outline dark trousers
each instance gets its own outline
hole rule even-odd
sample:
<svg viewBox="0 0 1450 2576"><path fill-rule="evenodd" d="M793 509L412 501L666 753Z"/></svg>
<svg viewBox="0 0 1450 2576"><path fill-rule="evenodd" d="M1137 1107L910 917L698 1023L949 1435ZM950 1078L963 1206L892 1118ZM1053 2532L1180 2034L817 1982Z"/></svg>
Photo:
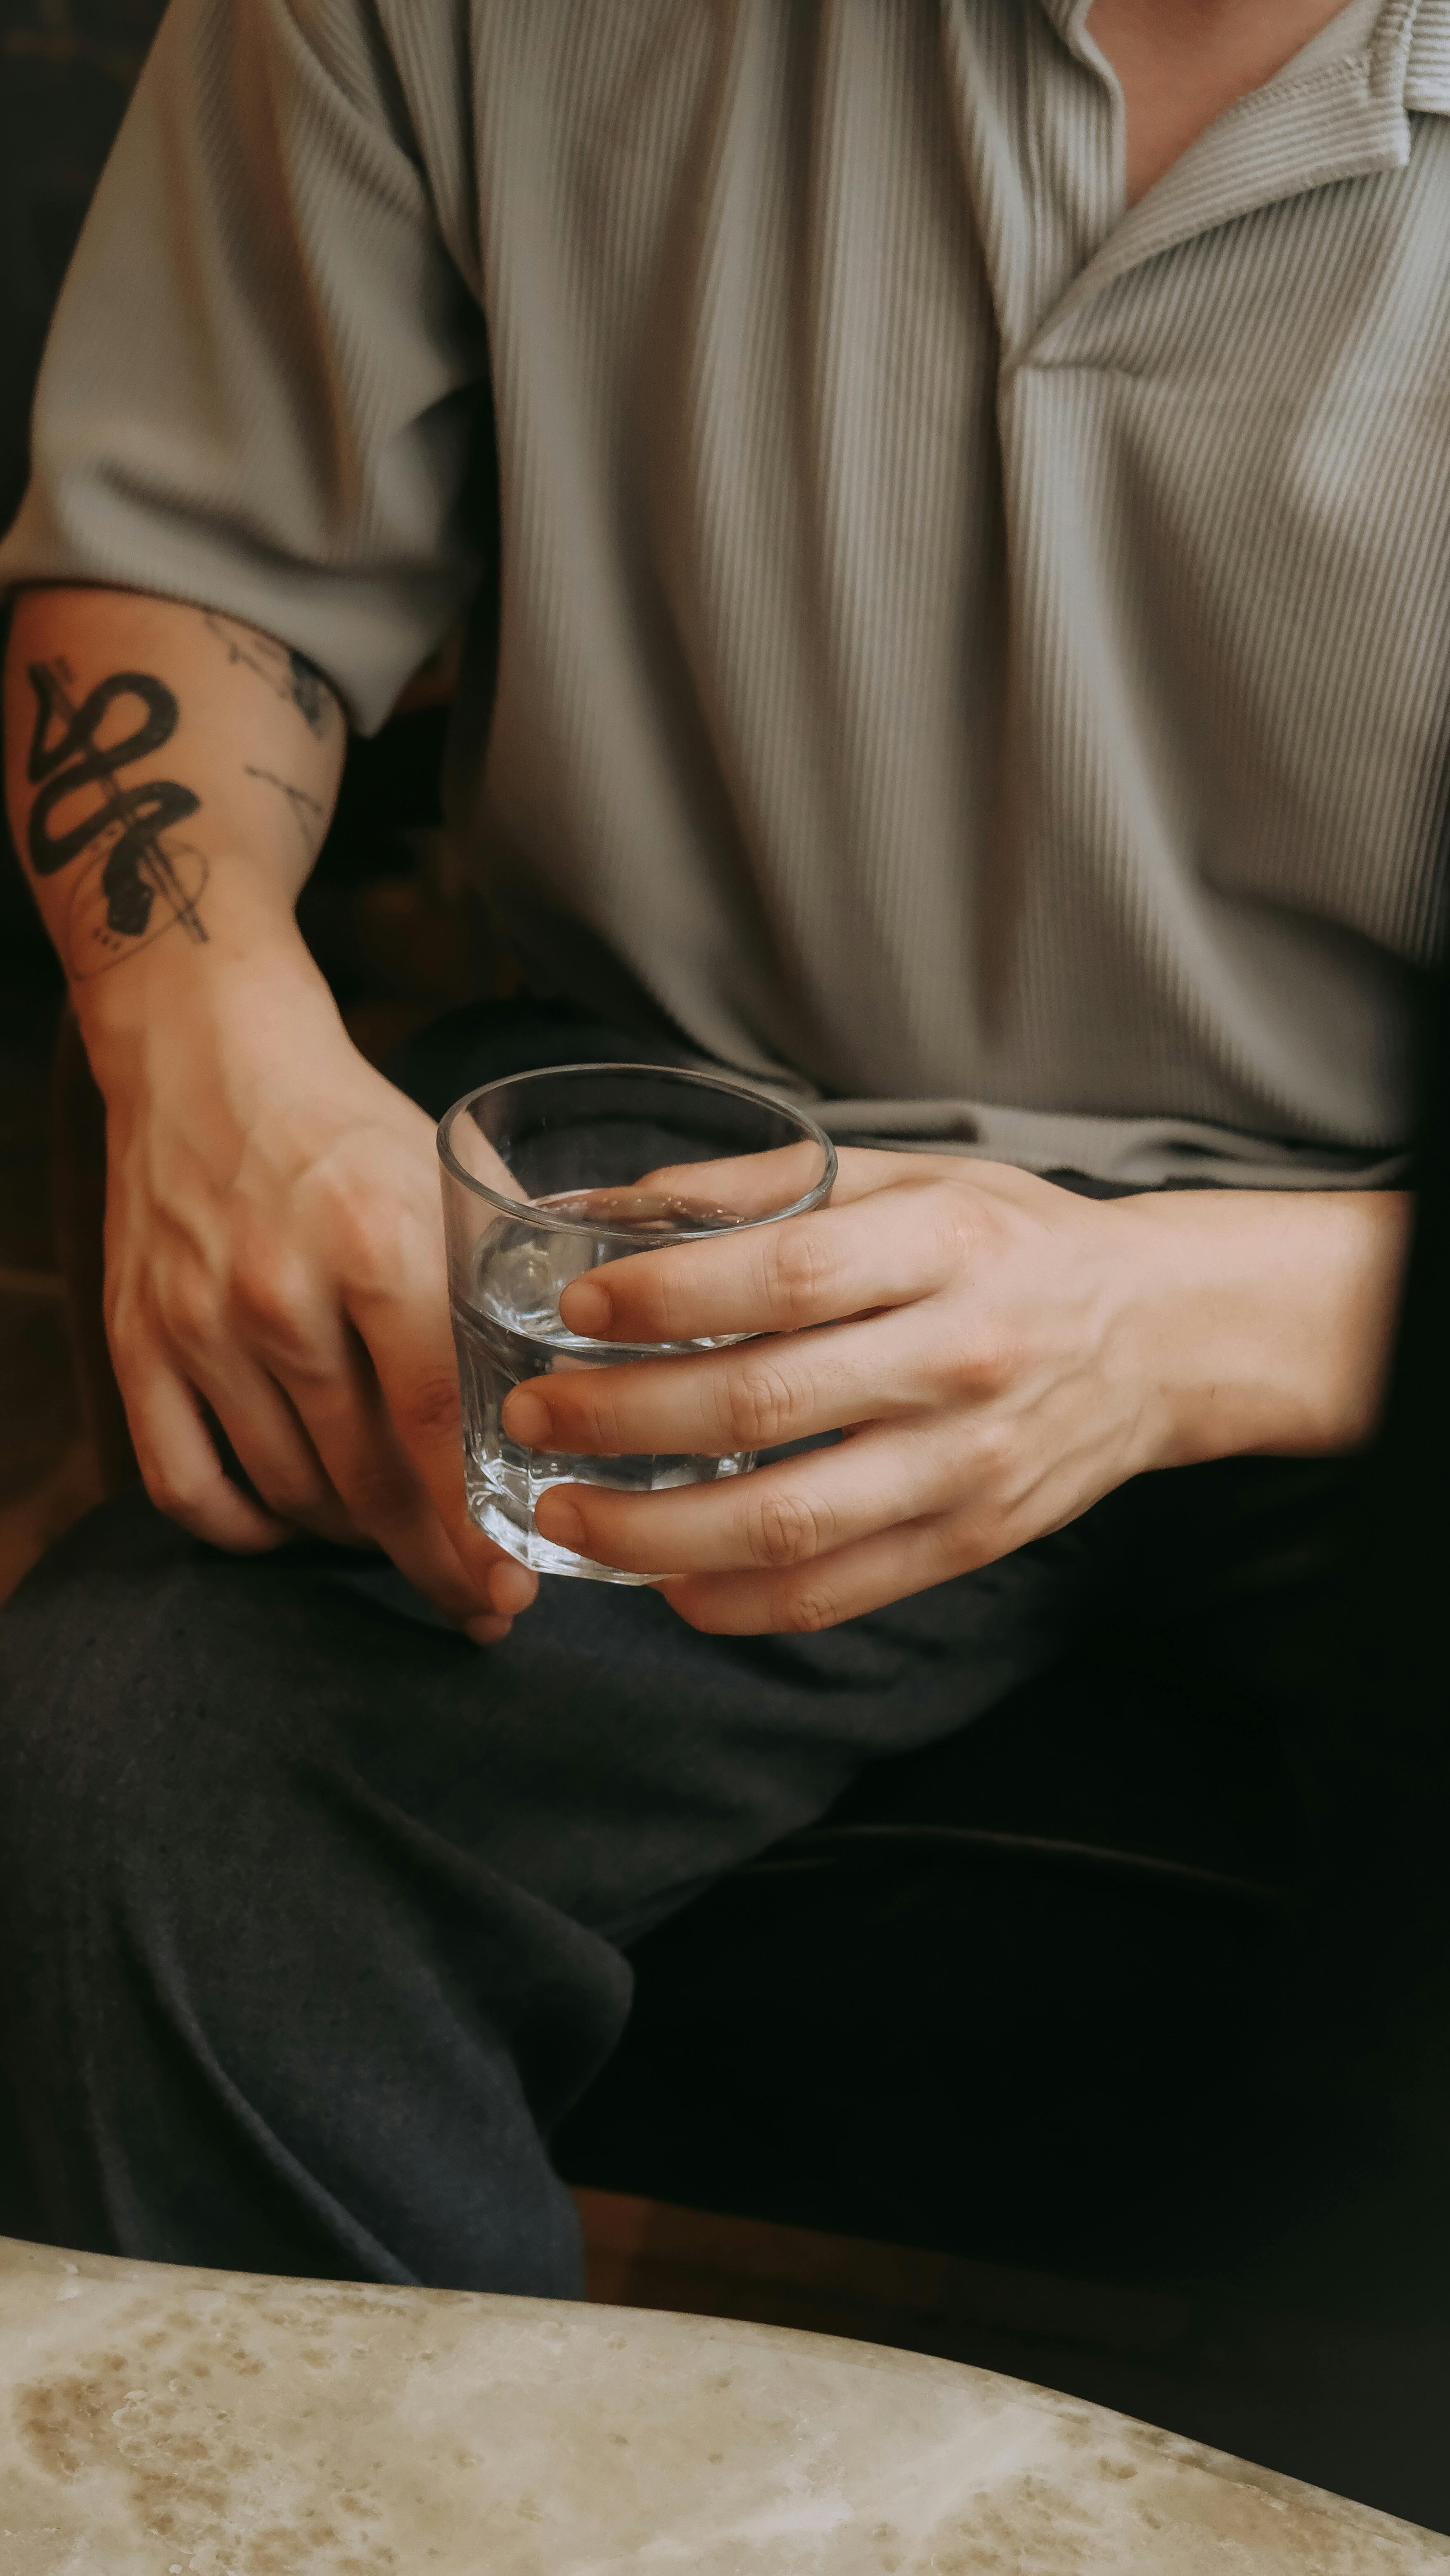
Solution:
<svg viewBox="0 0 1450 2576"><path fill-rule="evenodd" d="M1339 1809L1319 1756L1331 1678L1322 1652L1345 1479L1334 1467L1251 1459L1141 1479L1012 1558L824 1635L735 1639L695 1635L653 1593L553 1580L503 1645L481 1652L446 1628L383 1562L306 1542L264 1559L230 1558L191 1541L133 1494L104 1506L55 1548L0 1617L0 2024L16 2154L0 2228L129 2256L290 2273L570 2295L580 2280L573 2209L548 2160L548 2134L610 2056L630 2006L629 1944L724 1872L820 1815L870 1762L960 1730L1105 1620L1143 1622L1255 1700L1283 1741L1325 1869L1333 1866ZM403 1078L432 1108L510 1066L633 1052L630 1042L569 1014L519 1006L448 1022L413 1049Z"/></svg>

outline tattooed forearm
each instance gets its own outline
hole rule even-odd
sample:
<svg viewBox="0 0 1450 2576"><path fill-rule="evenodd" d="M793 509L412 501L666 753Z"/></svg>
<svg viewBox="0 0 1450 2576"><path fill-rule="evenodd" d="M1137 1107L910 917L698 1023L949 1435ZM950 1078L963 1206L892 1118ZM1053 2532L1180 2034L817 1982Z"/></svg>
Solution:
<svg viewBox="0 0 1450 2576"><path fill-rule="evenodd" d="M251 764L245 764L245 774L276 789L287 801L301 838L305 855L310 859L315 853L321 841L327 818L326 809L320 799L271 771Z"/></svg>
<svg viewBox="0 0 1450 2576"><path fill-rule="evenodd" d="M29 783L38 788L28 819L26 849L37 878L50 878L84 858L70 903L70 968L77 976L94 975L176 922L194 942L207 939L195 905L207 878L206 862L197 850L161 835L199 811L200 799L183 784L154 777L124 788L117 773L164 748L176 731L180 713L173 693L155 676L133 671L113 672L76 705L67 690L68 667L56 660L27 667L37 706L27 765ZM141 719L119 740L102 743L97 738L113 706L134 701ZM78 814L71 800L85 790L94 795ZM52 828L60 808L70 808L64 828Z"/></svg>
<svg viewBox="0 0 1450 2576"><path fill-rule="evenodd" d="M319 740L328 735L337 705L323 673L303 655L213 613L205 613L205 626L225 648L231 665L244 665L280 699L292 704Z"/></svg>

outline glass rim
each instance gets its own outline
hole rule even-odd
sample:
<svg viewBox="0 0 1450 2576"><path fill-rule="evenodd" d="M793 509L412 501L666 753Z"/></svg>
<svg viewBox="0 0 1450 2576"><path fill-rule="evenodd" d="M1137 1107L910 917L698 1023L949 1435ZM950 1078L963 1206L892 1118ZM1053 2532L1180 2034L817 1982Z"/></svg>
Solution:
<svg viewBox="0 0 1450 2576"><path fill-rule="evenodd" d="M718 1226L703 1225L672 1232L667 1239L670 1246L777 1223L821 1205L837 1177L838 1159L834 1142L814 1118L794 1104L730 1078L688 1068L639 1062L588 1061L531 1068L481 1085L452 1103L437 1123L436 1138L439 1161L448 1175L504 1216L530 1219L554 1232L585 1234L597 1240L616 1241L634 1251L659 1248L642 1239L641 1230L562 1218L537 1200L507 1198L465 1170L449 1140L454 1121L488 1095L527 1082L568 1075L648 1075L724 1094L796 1120L803 1131L802 1141L816 1141L823 1153L823 1173L811 1189L780 1208Z"/></svg>

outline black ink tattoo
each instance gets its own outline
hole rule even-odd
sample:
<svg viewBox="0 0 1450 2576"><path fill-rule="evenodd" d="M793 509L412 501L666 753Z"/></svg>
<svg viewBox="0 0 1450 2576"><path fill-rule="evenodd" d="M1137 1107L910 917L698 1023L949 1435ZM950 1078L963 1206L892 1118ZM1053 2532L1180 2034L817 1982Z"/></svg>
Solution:
<svg viewBox="0 0 1450 2576"><path fill-rule="evenodd" d="M240 664L257 676L278 698L293 705L316 736L323 737L330 727L334 706L332 691L322 672L307 657L249 630L236 631L216 614L206 613L204 622L211 633L221 642L233 667Z"/></svg>
<svg viewBox="0 0 1450 2576"><path fill-rule="evenodd" d="M244 763L245 774L275 788L286 798L302 839L305 852L310 856L321 837L318 827L325 819L325 810L320 800L267 769Z"/></svg>
<svg viewBox="0 0 1450 2576"><path fill-rule="evenodd" d="M318 667L296 650L288 650L289 692L312 731L320 735L327 730L332 704L329 686Z"/></svg>
<svg viewBox="0 0 1450 2576"><path fill-rule="evenodd" d="M195 905L207 872L205 860L184 845L168 848L160 835L199 810L201 799L173 780L148 780L123 789L117 772L162 749L176 731L180 713L174 695L157 677L135 672L116 672L97 685L78 708L67 692L60 664L33 663L27 672L36 697L36 715L28 759L28 780L38 788L27 824L27 852L38 879L56 875L98 842L103 846L82 874L72 905L73 916L98 893L104 905L103 921L89 924L91 939L112 953L97 959L77 951L73 969L83 974L115 961L125 942L140 942L176 921L196 943L207 939ZM142 709L140 724L118 742L100 745L96 738L112 705L130 697ZM68 829L52 831L52 817L75 793L93 786L100 801ZM166 918L152 919L158 904Z"/></svg>

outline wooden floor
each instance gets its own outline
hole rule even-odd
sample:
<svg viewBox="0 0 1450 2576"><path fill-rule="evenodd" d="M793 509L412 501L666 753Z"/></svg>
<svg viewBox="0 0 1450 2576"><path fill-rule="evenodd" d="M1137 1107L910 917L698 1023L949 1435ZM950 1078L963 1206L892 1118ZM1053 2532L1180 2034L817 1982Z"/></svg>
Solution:
<svg viewBox="0 0 1450 2576"><path fill-rule="evenodd" d="M575 2189L584 2235L588 2297L599 2302L748 2320L914 2350L1034 2378L1060 2376L1064 2353L1086 2346L1119 2358L1127 2385L1184 2342L1193 2322L1186 2302L1158 2290L1065 2279L942 2254L587 2189Z"/></svg>

